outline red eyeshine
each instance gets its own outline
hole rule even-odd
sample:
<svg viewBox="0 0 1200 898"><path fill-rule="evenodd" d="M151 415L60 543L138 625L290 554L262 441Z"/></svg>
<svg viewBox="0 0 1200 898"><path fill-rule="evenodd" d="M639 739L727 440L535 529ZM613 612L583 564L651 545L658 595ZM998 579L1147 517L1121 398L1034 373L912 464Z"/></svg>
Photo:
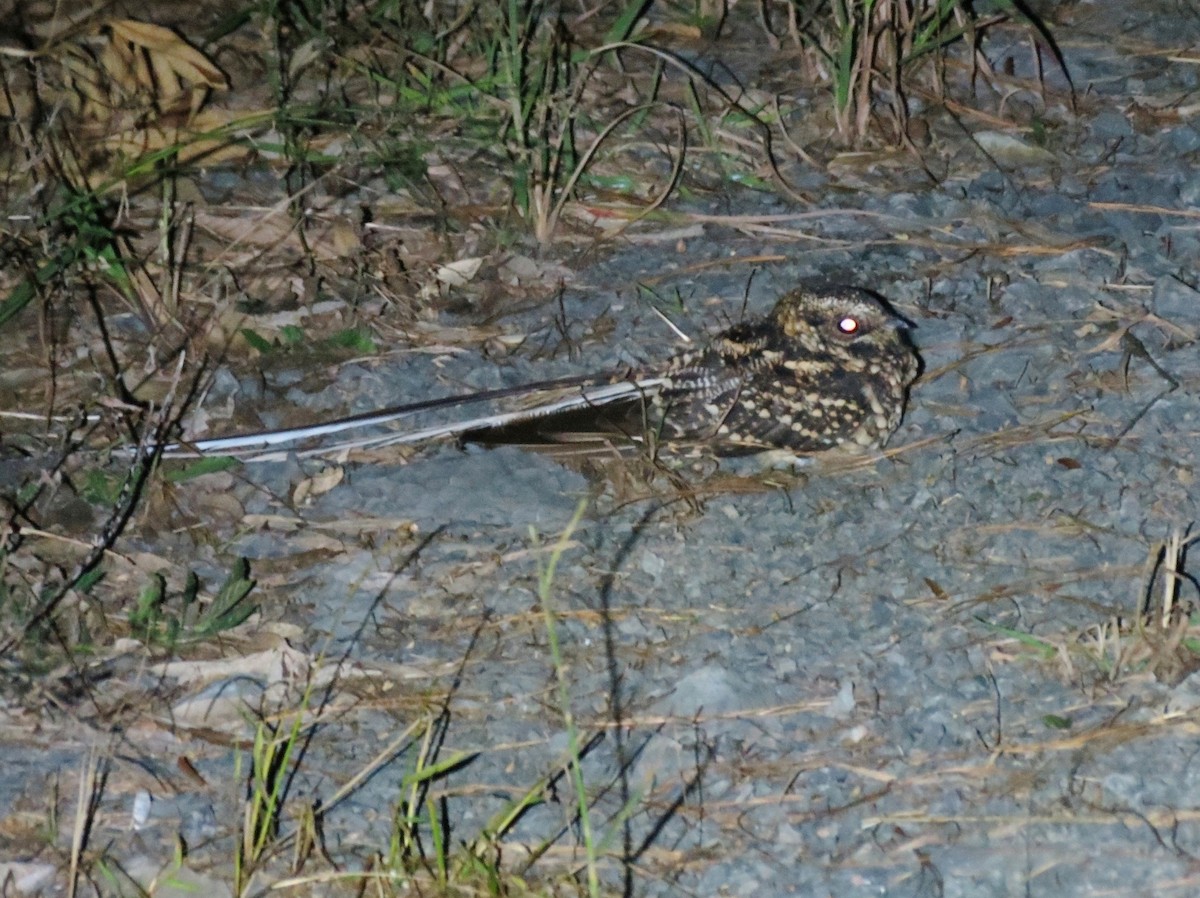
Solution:
<svg viewBox="0 0 1200 898"><path fill-rule="evenodd" d="M857 333L860 328L858 320L852 317L845 317L839 321L837 326L840 332L847 335L851 335Z"/></svg>

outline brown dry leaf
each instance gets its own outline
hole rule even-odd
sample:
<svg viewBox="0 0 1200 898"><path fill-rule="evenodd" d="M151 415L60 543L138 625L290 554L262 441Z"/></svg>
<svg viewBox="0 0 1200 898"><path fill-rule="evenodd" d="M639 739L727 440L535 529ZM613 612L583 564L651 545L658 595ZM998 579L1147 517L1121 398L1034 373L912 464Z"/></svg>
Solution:
<svg viewBox="0 0 1200 898"><path fill-rule="evenodd" d="M361 247L361 239L358 235L357 229L341 221L333 220L309 229L306 235L312 254L321 261L334 262L344 259L347 255L356 251ZM298 234L296 238L299 245Z"/></svg>
<svg viewBox="0 0 1200 898"><path fill-rule="evenodd" d="M295 223L284 210L252 217L219 215L197 208L193 225L234 244L255 247L274 247L293 240L299 246L295 236Z"/></svg>
<svg viewBox="0 0 1200 898"><path fill-rule="evenodd" d="M414 537L419 529L414 521L403 518L364 517L336 520L311 522L309 526L318 531L356 536L366 533L396 533L404 537Z"/></svg>
<svg viewBox="0 0 1200 898"><path fill-rule="evenodd" d="M67 46L58 61L60 65L65 88L62 96L56 99L66 100L70 108L87 118L99 119L108 117L112 110L112 103L104 86L95 61L83 47Z"/></svg>
<svg viewBox="0 0 1200 898"><path fill-rule="evenodd" d="M230 492L209 491L208 489L195 489L189 493L188 507L191 512L204 521L207 527L216 527L224 524L233 525L242 520L245 513L242 503Z"/></svg>
<svg viewBox="0 0 1200 898"><path fill-rule="evenodd" d="M1086 350L1087 354L1114 352L1121 346L1127 332L1129 328L1122 328L1110 334L1098 344Z"/></svg>
<svg viewBox="0 0 1200 898"><path fill-rule="evenodd" d="M167 115L158 124L129 123L127 127L112 129L101 141L106 149L134 157L171 148L176 148L181 162L201 158L209 165L239 160L255 152L250 145L232 140L238 132L251 130L271 117L266 111L237 112L224 109L208 109L189 116L183 124L174 124Z"/></svg>
<svg viewBox="0 0 1200 898"><path fill-rule="evenodd" d="M250 217L232 217L196 210L194 222L196 226L237 245L274 248L287 247L297 252L306 252L306 244L300 238L295 221L283 208L262 216ZM336 223L311 228L306 234L307 245L320 261L336 261L344 257L347 247L356 248L362 243L356 238L348 243Z"/></svg>
<svg viewBox="0 0 1200 898"><path fill-rule="evenodd" d="M254 530L268 528L277 532L291 532L299 530L304 526L304 521L300 517L282 515L266 514L245 514L242 520L246 527Z"/></svg>
<svg viewBox="0 0 1200 898"><path fill-rule="evenodd" d="M331 224L327 235L331 250L337 258L344 258L354 255L360 251L362 246L362 236L358 227L350 222L335 219Z"/></svg>
<svg viewBox="0 0 1200 898"><path fill-rule="evenodd" d="M682 22L665 21L658 23L650 24L636 31L636 37L640 41L668 40L672 39L681 40L686 42L699 41L703 39L703 33L700 27L693 24Z"/></svg>
<svg viewBox="0 0 1200 898"><path fill-rule="evenodd" d="M128 559L138 571L148 573L160 573L173 570L178 566L179 562L154 553L139 551L134 551L126 554Z"/></svg>
<svg viewBox="0 0 1200 898"><path fill-rule="evenodd" d="M173 705L170 719L174 726L206 727L236 734L250 729L246 712L249 707L263 709L286 702L293 688L309 676L312 662L308 654L286 645L229 659L210 661L175 661L156 666L156 673L193 687L211 683L218 688L202 689Z"/></svg>
<svg viewBox="0 0 1200 898"><path fill-rule="evenodd" d="M192 690L192 694L172 705L170 720L171 727L203 728L251 738L254 724L248 719L247 708L259 711L283 707L297 700L306 686L322 688L336 682L428 679L432 672L402 665L369 665L345 663L326 663L284 642L271 648L230 658L206 661L176 661L155 665L151 668L156 675L177 680L182 685ZM336 707L335 703L324 707L326 713Z"/></svg>
<svg viewBox="0 0 1200 898"><path fill-rule="evenodd" d="M106 22L114 40L109 43L126 63L125 70L143 88L150 91L159 90L161 99L169 99L170 95L163 88L174 86L177 94L183 90L183 82L190 82L194 86L223 90L229 87L228 78L214 63L168 28L131 19L117 19ZM109 71L115 78L120 71Z"/></svg>
<svg viewBox="0 0 1200 898"><path fill-rule="evenodd" d="M318 553L341 554L347 551L347 544L341 540L319 533L308 531L300 531L288 538L288 549L290 557L294 557L310 553Z"/></svg>
<svg viewBox="0 0 1200 898"><path fill-rule="evenodd" d="M334 465L325 468L312 477L306 478L300 481L294 490L292 500L294 505L300 505L310 498L314 498L328 492L337 486L344 479L345 471L341 466Z"/></svg>
<svg viewBox="0 0 1200 898"><path fill-rule="evenodd" d="M232 146L228 135L237 127L251 127L263 119L254 113L249 118L226 111L200 112L212 90L228 90L228 78L213 61L169 28L130 19L108 19L91 23L86 29L58 43L48 43L49 50L41 55L49 71L43 79L48 91L57 82L55 101L63 103L87 121L92 143L133 156L178 147L181 156L192 158L203 155L211 160L248 153L246 147Z"/></svg>
<svg viewBox="0 0 1200 898"><path fill-rule="evenodd" d="M509 286L517 288L536 286L552 288L561 283L573 281L576 273L566 266L549 260L538 260L522 255L512 255L499 266L497 274Z"/></svg>
<svg viewBox="0 0 1200 898"><path fill-rule="evenodd" d="M284 642L265 650L217 660L180 660L165 662L150 666L154 675L174 679L181 684L194 687L236 677L249 677L260 679L268 684L302 682L307 677L312 660L307 653L293 647Z"/></svg>
<svg viewBox="0 0 1200 898"><path fill-rule="evenodd" d="M440 265L436 271L437 279L448 286L457 287L464 286L474 278L480 269L484 260L480 257L472 257L457 260Z"/></svg>

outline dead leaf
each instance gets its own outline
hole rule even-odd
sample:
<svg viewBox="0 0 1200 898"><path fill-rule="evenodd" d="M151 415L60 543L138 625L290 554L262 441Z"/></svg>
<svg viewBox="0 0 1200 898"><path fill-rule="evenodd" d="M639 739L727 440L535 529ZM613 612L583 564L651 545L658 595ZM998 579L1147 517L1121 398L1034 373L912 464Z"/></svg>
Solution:
<svg viewBox="0 0 1200 898"><path fill-rule="evenodd" d="M310 498L314 498L330 491L343 481L345 472L343 467L335 465L322 469L318 474L300 481L293 492L292 500L294 505L300 505Z"/></svg>
<svg viewBox="0 0 1200 898"><path fill-rule="evenodd" d="M300 517L266 514L248 514L243 516L243 524L250 529L260 529L265 528L277 532L292 532L301 529L304 525L304 521Z"/></svg>
<svg viewBox="0 0 1200 898"><path fill-rule="evenodd" d="M229 80L214 61L169 28L131 19L102 19L84 24L58 38L47 38L46 48L38 54L39 74L48 98L72 110L81 120L91 145L133 156L175 148L184 159L202 156L213 162L218 156L245 155L251 149L232 140L245 117L228 111L200 111L213 90L228 90ZM88 182L104 183L105 173L87 171Z"/></svg>
<svg viewBox="0 0 1200 898"><path fill-rule="evenodd" d="M165 77L170 75L170 83L178 88L182 87L174 76L211 89L228 89L229 85L227 77L214 63L171 30L154 24L128 19L110 20L107 24L113 36L127 45L126 54L131 58L135 47L145 51L155 72ZM154 89L154 81L142 82L147 89Z"/></svg>
<svg viewBox="0 0 1200 898"><path fill-rule="evenodd" d="M185 685L197 685L241 677L260 679L270 684L291 681L298 682L307 677L311 661L307 654L284 643L264 651L218 660L181 660L152 665L154 675L174 679Z"/></svg>
<svg viewBox="0 0 1200 898"><path fill-rule="evenodd" d="M480 269L484 259L480 257L472 257L451 262L438 266L436 274L437 279L448 286L455 287L464 286L472 280Z"/></svg>

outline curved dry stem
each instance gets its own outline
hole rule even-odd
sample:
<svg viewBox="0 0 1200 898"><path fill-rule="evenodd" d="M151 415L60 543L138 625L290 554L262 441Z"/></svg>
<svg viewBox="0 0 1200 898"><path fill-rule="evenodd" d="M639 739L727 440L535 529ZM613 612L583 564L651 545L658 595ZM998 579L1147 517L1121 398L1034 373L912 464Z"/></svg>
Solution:
<svg viewBox="0 0 1200 898"><path fill-rule="evenodd" d="M605 236L610 237L617 237L633 225L645 219L659 209L674 190L680 179L687 149L687 132L682 113L677 112L680 130L680 148L675 160L665 189L647 206L637 214Z"/></svg>
<svg viewBox="0 0 1200 898"><path fill-rule="evenodd" d="M587 168L601 145L613 131L629 118L634 115L652 108L656 104L644 104L627 110L608 123L592 141L572 171L559 193L559 197L546 220L544 235L539 235L539 239L544 236L546 240L555 230L562 212L576 184ZM674 172L669 189L672 189L677 178ZM654 208L662 202L665 196L654 204Z"/></svg>

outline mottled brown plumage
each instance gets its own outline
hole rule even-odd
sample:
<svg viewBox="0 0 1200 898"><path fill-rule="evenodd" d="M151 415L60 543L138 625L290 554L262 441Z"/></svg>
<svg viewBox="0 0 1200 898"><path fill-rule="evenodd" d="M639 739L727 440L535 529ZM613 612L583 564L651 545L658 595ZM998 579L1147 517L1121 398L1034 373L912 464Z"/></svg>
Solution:
<svg viewBox="0 0 1200 898"><path fill-rule="evenodd" d="M467 440L503 442L533 435L550 442L577 442L581 431L616 432L669 449L681 444L701 446L721 455L779 449L803 456L840 447L859 449L882 446L900 422L908 388L918 373L918 360L904 333L905 323L876 298L859 289L841 287L821 290L801 288L783 296L768 316L740 323L716 335L705 347L679 354L660 367L643 369L625 380L648 384L643 392L597 408L573 410L564 420L534 418L508 427L466 433Z"/></svg>
<svg viewBox="0 0 1200 898"><path fill-rule="evenodd" d="M714 336L704 347L684 352L659 365L613 375L577 377L455 397L438 398L303 427L200 440L164 447L164 455L233 454L249 460L275 460L289 456L324 455L455 437L465 442L530 444L573 451L643 446L658 450L700 449L722 455L780 449L801 456L839 448L862 449L882 446L900 422L908 388L918 373L919 361L904 332L905 323L880 300L858 288L800 288L783 296L769 315L738 324ZM331 434L387 427L433 413L484 405L497 406L496 412L328 443L323 438Z"/></svg>

